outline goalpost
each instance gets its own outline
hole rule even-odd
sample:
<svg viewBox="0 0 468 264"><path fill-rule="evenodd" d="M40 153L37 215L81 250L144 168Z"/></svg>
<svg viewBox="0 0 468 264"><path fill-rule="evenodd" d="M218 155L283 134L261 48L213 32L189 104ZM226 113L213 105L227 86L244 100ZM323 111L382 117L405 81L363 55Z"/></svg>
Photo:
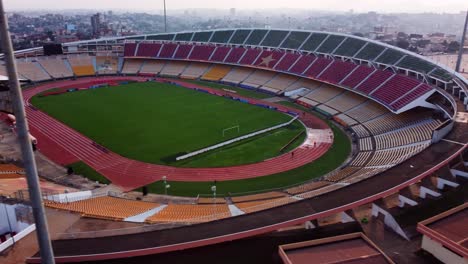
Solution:
<svg viewBox="0 0 468 264"><path fill-rule="evenodd" d="M226 128L222 130L222 136L225 137L225 133L228 131L232 130L237 129L237 133L240 133L240 126L238 125L234 126L231 127L227 128Z"/></svg>

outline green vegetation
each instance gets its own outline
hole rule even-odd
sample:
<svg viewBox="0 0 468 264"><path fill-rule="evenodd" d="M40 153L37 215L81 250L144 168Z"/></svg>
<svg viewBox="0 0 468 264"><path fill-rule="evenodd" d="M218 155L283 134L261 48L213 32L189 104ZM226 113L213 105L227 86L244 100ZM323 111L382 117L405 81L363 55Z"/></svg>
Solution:
<svg viewBox="0 0 468 264"><path fill-rule="evenodd" d="M217 195L222 196L231 193L235 195L247 192L256 192L269 189L280 188L300 183L317 178L333 170L345 161L351 150L351 145L347 136L341 130L330 122L330 126L334 133L334 143L330 150L317 160L313 162L292 170L276 174L251 179L230 181L217 182ZM170 187L167 194L181 196L196 196L199 194L210 194L210 188L214 182L179 182L169 181ZM149 192L162 194L164 191L163 183L159 181L148 185Z"/></svg>
<svg viewBox="0 0 468 264"><path fill-rule="evenodd" d="M213 82L204 81L190 80L184 80L184 81L204 86L216 89L227 89L233 91L235 91L237 95L258 99L262 99L271 97L273 96L265 93L264 93L237 87L226 85L221 84Z"/></svg>
<svg viewBox="0 0 468 264"><path fill-rule="evenodd" d="M305 128L298 121L287 127L273 131L268 134L237 143L184 161L175 162L175 157L236 137L288 121L291 117L275 111L184 88L169 84L147 82L73 92L55 96L41 97L33 97L32 102L35 106L80 132L98 143L119 154L129 158L151 163L188 167L214 167L235 165L258 162L279 155L279 149ZM238 125L240 129L227 130L223 138L223 129ZM302 141L296 140L293 147L298 146Z"/></svg>
<svg viewBox="0 0 468 264"><path fill-rule="evenodd" d="M97 181L101 183L108 184L110 183L110 181L102 175L93 169L83 162L79 160L79 162L74 163L67 166L68 167L72 167L74 172L74 174L81 175L93 181Z"/></svg>
<svg viewBox="0 0 468 264"><path fill-rule="evenodd" d="M297 121L285 128L276 130L269 134L241 142L188 160L175 163L165 158L169 156L213 144L221 140L221 129L240 123L242 134L285 121L290 117L273 111L182 88L167 84L139 83L110 88L103 88L32 99L33 104L43 110L117 153L145 161L188 167L227 166L236 162L245 164L262 160L269 156L277 156L279 150L305 128ZM231 181L217 182L217 192L219 196L259 191L290 186L317 178L333 170L345 161L351 150L349 139L340 128L329 122L334 134L334 143L330 150L314 162L286 172L251 179ZM167 194L182 196L210 195L213 182L177 182L169 181L170 187ZM82 162L71 164L76 173L107 184L109 181ZM157 181L148 186L150 193L164 193L163 182ZM249 92L250 91L214 83L198 82L199 84ZM303 142L305 135L301 135L284 151L289 151ZM304 111L310 110L290 102L279 103ZM239 136L235 133L226 138ZM196 141L197 147L190 141Z"/></svg>
<svg viewBox="0 0 468 264"><path fill-rule="evenodd" d="M303 126L299 121L295 121L290 125L273 131L266 134L264 134L242 141L199 155L193 157L189 159L175 162L171 164L172 166L187 167L204 167L208 164L214 165L218 167L224 167L239 164L246 164L259 162L269 158L282 154L278 151L299 133L305 130ZM305 139L305 133L304 133L289 146L282 152L287 152L299 146Z"/></svg>

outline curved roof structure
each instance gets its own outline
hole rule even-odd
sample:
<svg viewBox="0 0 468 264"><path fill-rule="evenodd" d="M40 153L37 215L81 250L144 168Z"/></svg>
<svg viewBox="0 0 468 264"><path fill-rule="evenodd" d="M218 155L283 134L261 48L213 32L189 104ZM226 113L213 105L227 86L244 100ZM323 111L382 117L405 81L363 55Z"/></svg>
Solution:
<svg viewBox="0 0 468 264"><path fill-rule="evenodd" d="M438 64L424 57L409 51L383 43L353 35L325 32L276 29L219 29L210 31L189 31L185 32L152 34L87 41L81 41L64 44L65 52L89 51L94 53L99 45L130 45L134 43L138 46L142 43L174 43L179 45L210 46L213 54L216 47L223 46L232 49L257 49L265 51L261 54L253 52L257 59L273 56L273 60L278 62L285 56L295 56L296 62L300 60L299 56L311 59L304 58L304 62L310 66L315 63L308 71L291 71L291 68L269 67L264 68L276 71L319 80L349 90L376 101L395 113L401 113L418 106L437 108L426 101L434 93L438 92L450 101L450 97L441 90L454 86L461 87L466 95L468 81L462 76L446 66ZM255 61L220 61L213 60L210 56L203 59L189 56L192 48L188 48L185 56L176 55L173 50L170 56L162 54L146 55L140 55L135 46L130 55L125 47L124 56L141 56L165 59L184 60L192 61L196 60L226 64L246 66L263 66ZM348 67L350 76L341 76L339 80L330 81L325 77L327 68L341 70ZM402 88L399 95L385 99L386 89L392 89L400 84ZM363 77L351 85L347 82L353 78L352 74L366 76L373 75L367 82ZM360 65L351 68L345 64ZM456 109L456 104L452 101L452 107ZM284 55L291 53L297 55ZM413 81L418 80L419 85Z"/></svg>
<svg viewBox="0 0 468 264"><path fill-rule="evenodd" d="M83 45L115 44L127 40L135 40L140 41L145 40L208 43L213 44L244 45L278 49L293 50L347 58L387 66L410 71L423 77L444 82L449 82L455 77L462 79L464 83L468 84L467 80L453 70L437 63L425 57L400 48L370 39L347 34L317 31L274 29L242 28L238 29L220 29L208 31L191 31L183 32L150 34L85 41L72 42L64 44L65 47Z"/></svg>

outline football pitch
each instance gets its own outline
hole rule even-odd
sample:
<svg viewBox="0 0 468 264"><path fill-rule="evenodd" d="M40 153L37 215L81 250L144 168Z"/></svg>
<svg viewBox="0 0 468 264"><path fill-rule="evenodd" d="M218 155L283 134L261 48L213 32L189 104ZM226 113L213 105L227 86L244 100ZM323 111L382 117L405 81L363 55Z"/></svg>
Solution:
<svg viewBox="0 0 468 264"><path fill-rule="evenodd" d="M125 157L150 163L184 167L218 167L254 163L279 155L280 149L305 129L301 123L297 121L286 127L197 156L176 163L175 157L237 137L289 121L292 117L276 111L164 83L146 82L72 92L59 95L43 97L38 96L32 97L32 104L55 118L85 135L101 145ZM306 136L302 135L295 140L288 149L293 149L302 143ZM231 127L236 129L224 130Z"/></svg>

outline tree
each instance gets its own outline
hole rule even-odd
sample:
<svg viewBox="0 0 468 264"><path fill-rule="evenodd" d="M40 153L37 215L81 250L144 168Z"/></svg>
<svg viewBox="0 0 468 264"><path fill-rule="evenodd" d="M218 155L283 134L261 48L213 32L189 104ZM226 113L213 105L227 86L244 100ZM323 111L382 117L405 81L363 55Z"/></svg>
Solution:
<svg viewBox="0 0 468 264"><path fill-rule="evenodd" d="M411 45L410 44L407 40L401 39L403 40L399 40L396 42L396 46L403 49L409 49L407 48Z"/></svg>
<svg viewBox="0 0 468 264"><path fill-rule="evenodd" d="M460 43L457 41L453 41L449 43L447 47L447 51L450 52L456 52L458 51L460 47Z"/></svg>

